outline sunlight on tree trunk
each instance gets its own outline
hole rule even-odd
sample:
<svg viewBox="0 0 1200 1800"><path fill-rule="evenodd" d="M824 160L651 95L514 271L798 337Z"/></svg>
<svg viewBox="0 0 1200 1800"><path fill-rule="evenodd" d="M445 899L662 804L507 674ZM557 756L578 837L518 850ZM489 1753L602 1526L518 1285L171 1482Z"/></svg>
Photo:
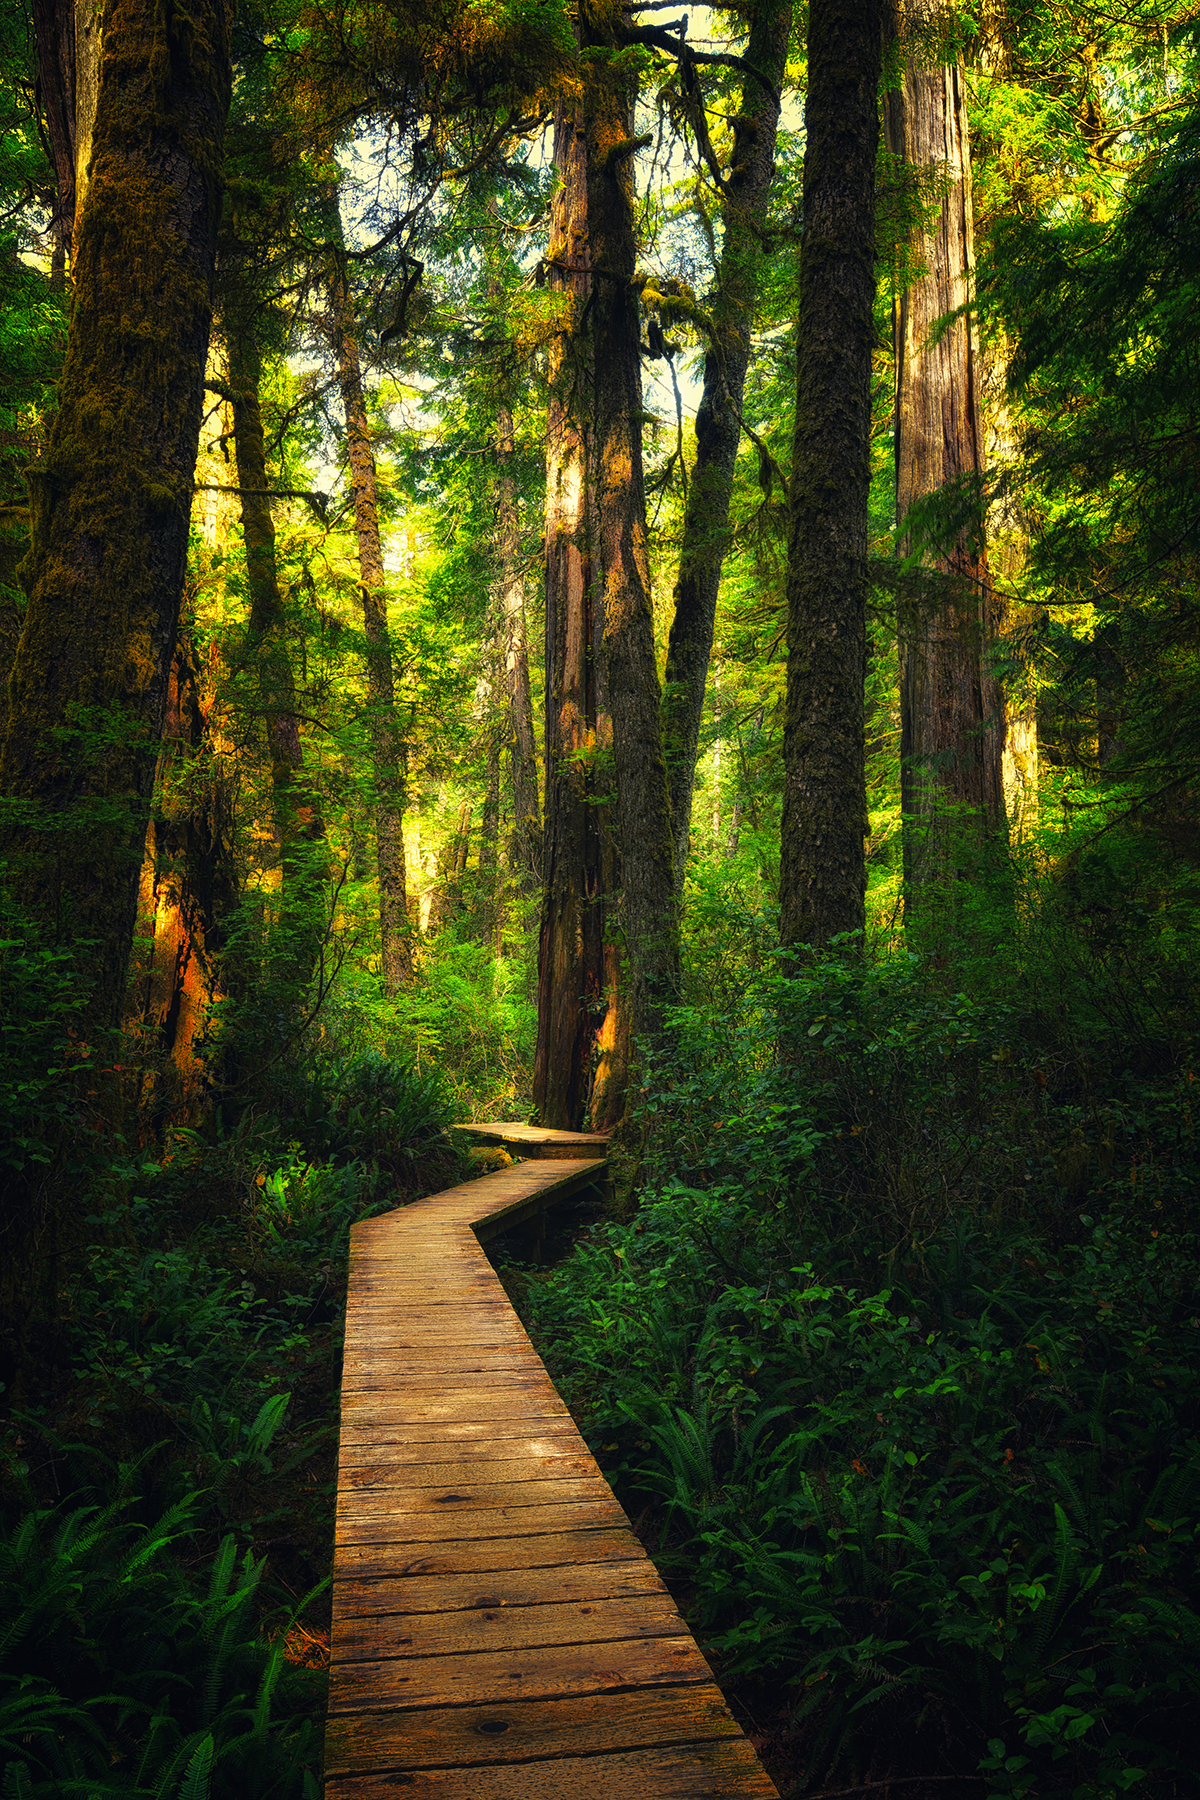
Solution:
<svg viewBox="0 0 1200 1800"><path fill-rule="evenodd" d="M632 179L632 77L598 62L586 64L580 98L560 106L554 140L562 185L555 202L549 260L553 286L570 297L571 313L552 350L547 477L547 712L545 897L539 967L539 1025L534 1097L544 1124L575 1127L589 1102L594 1127L613 1126L624 1112L635 1029L652 1041L661 1030L661 1008L674 990L678 966L669 805L651 616L641 441L642 407ZM614 942L611 902L619 871L621 944Z"/></svg>
<svg viewBox="0 0 1200 1800"><path fill-rule="evenodd" d="M329 283L332 325L344 414L358 553L363 627L365 637L375 811L382 972L386 997L393 998L412 982L413 970L406 878L403 825L406 800L405 755L396 700L378 509L377 473L362 385L357 339L349 291L340 271L335 270Z"/></svg>
<svg viewBox="0 0 1200 1800"><path fill-rule="evenodd" d="M911 0L903 16L905 65L901 85L886 97L887 146L927 180L941 181L945 190L930 230L918 230L909 249L915 274L901 299L895 320L897 524L940 492L957 516L940 530L956 540L934 560L935 580L923 582L918 571L907 584L899 607L902 808L904 815L905 918L911 926L922 920L938 934L952 928L959 857L969 842L980 848L1003 827L1004 694L987 661L998 625L979 516L984 457L978 341L973 319L961 311L971 296L974 268L971 172L963 67L925 63L929 51L918 34L936 23L938 7Z"/></svg>
<svg viewBox="0 0 1200 1800"><path fill-rule="evenodd" d="M202 0L175 19L149 0L113 0L109 7L89 187L78 212L75 303L55 420L45 454L29 471L32 499L31 543L21 576L30 600L14 668L0 783L12 806L5 838L18 898L55 936L88 942L94 989L89 1015L92 1025L114 1023L122 1003L142 853L180 606L209 329L223 139L229 99L229 18L224 0Z"/></svg>

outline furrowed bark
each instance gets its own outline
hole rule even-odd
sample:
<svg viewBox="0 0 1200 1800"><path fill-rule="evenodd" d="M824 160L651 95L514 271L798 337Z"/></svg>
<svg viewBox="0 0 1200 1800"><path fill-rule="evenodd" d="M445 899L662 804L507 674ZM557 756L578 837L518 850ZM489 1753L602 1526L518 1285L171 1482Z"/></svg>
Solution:
<svg viewBox="0 0 1200 1800"><path fill-rule="evenodd" d="M901 760L906 922L950 929L958 851L1002 833L1005 813L1002 766L1005 731L1004 693L988 667L988 649L999 627L980 525L972 520L930 564L936 578L924 586L918 578L900 603ZM888 147L916 168L942 175L947 188L933 224L911 248L919 272L903 296L896 317L896 504L901 525L913 506L944 489L958 492L966 503L981 485L985 467L978 342L969 312L941 328L937 323L963 308L970 297L974 263L970 159L963 66L926 65L916 33L935 20L937 6L911 0L902 17L912 43L900 87L886 97Z"/></svg>
<svg viewBox="0 0 1200 1800"><path fill-rule="evenodd" d="M681 897L688 850L699 736L723 561L728 539L728 517L741 430L740 421L760 275L765 258L761 235L773 173L778 107L761 82L749 76L743 85L740 111L734 122L734 149L724 213L724 232L715 300L709 308L715 332L705 358L703 391L696 418L696 457L688 488L674 610L668 645L662 708L663 736L670 784L676 894ZM783 79L792 19L791 0L757 0L745 58L778 88Z"/></svg>
<svg viewBox="0 0 1200 1800"><path fill-rule="evenodd" d="M866 809L864 731L865 624L874 288L874 203L878 87L882 56L882 0L811 0L808 40L809 78L797 340L797 391L788 569L788 663L781 871L781 939L784 946L821 945L864 926Z"/></svg>
<svg viewBox="0 0 1200 1800"><path fill-rule="evenodd" d="M377 473L362 385L360 362L350 295L341 271L335 270L329 283L332 322L345 420L359 562L361 604L367 652L367 674L374 790L382 972L386 996L393 998L412 982L413 969L402 822L407 798L406 753L397 709L387 609L386 584L379 527Z"/></svg>
<svg viewBox="0 0 1200 1800"><path fill-rule="evenodd" d="M547 476L547 708L545 897L539 964L539 1035L534 1094L543 1123L575 1126L589 1100L593 1125L612 1126L623 1114L635 1029L652 1041L660 1034L662 1006L674 990L678 964L669 805L650 603L641 445L641 395L631 159L633 90L630 75L599 61L584 65L580 97L560 106L556 127L556 158L563 185L556 197L549 260L552 283L571 297L572 314L552 353ZM620 847L620 947L607 927Z"/></svg>
<svg viewBox="0 0 1200 1800"><path fill-rule="evenodd" d="M615 849L593 800L598 778L596 753L611 749L594 581L594 510L590 485L590 393L594 383L594 349L585 325L591 297L586 113L580 106L561 104L555 122L554 159L562 185L554 198L548 254L550 288L568 298L571 315L550 345L547 432L545 584L545 806L543 848L544 886L538 969L538 1032L534 1076L534 1102L541 1122L555 1128L577 1129L589 1102L593 1055L609 988L618 973L605 928L616 884Z"/></svg>
<svg viewBox="0 0 1200 1800"><path fill-rule="evenodd" d="M87 1018L93 1026L115 1024L122 1003L142 852L178 621L209 330L222 153L230 85L229 21L225 0L199 0L184 13L170 14L153 0L110 0L89 187L78 216L74 307L56 417L45 456L31 467L31 541L21 575L30 600L13 672L0 786L12 804L4 842L17 899L60 940L86 940L95 983Z"/></svg>

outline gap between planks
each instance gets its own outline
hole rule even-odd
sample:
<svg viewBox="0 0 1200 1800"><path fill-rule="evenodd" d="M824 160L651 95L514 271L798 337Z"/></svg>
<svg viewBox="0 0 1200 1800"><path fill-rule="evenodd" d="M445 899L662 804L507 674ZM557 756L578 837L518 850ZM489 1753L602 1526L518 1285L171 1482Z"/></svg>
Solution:
<svg viewBox="0 0 1200 1800"><path fill-rule="evenodd" d="M778 1797L711 1678L711 1672L555 1390L486 1258L480 1241L527 1219L548 1203L604 1179L603 1161L547 1159L512 1167L359 1226L352 1232L338 1485L326 1794L334 1800L578 1800L581 1793L649 1800L679 1796Z"/></svg>

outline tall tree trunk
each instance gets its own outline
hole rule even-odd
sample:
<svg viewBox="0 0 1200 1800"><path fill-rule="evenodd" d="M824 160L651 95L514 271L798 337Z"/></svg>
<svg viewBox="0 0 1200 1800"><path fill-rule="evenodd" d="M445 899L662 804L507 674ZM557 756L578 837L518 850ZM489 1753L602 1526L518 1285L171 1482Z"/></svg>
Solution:
<svg viewBox="0 0 1200 1800"><path fill-rule="evenodd" d="M230 388L233 406L235 451L250 600L247 647L253 658L266 725L275 833L281 853L282 901L278 928L283 946L276 968L290 986L301 987L311 978L324 927L317 908L326 882L325 830L318 797L311 782L305 779L293 669L286 636L287 613L278 577L275 529L269 496L259 392L262 362L250 328L243 321L234 323L228 342Z"/></svg>
<svg viewBox="0 0 1200 1800"><path fill-rule="evenodd" d="M412 981L413 969L407 894L403 824L406 799L406 753L397 710L378 512L377 474L364 395L351 297L342 270L335 270L329 283L332 323L345 421L359 563L361 605L367 652L367 674L374 790L382 970L386 997L394 998Z"/></svg>
<svg viewBox="0 0 1200 1800"><path fill-rule="evenodd" d="M547 475L547 706L545 899L539 961L539 1032L534 1097L545 1124L577 1125L587 1101L588 1063L594 1057L590 1102L594 1126L613 1125L623 1114L635 1029L654 1039L679 966L669 805L650 605L641 440L640 335L634 277L632 86L628 73L599 60L585 63L579 97L560 103L554 138L562 186L556 197L549 260L553 285L572 298L571 319L552 352ZM619 850L624 967L605 918L617 871L610 826L597 820L603 762L609 758L615 783L615 833Z"/></svg>
<svg viewBox="0 0 1200 1800"><path fill-rule="evenodd" d="M5 843L19 898L60 937L91 941L92 1025L115 1024L122 1003L148 812L177 628L207 352L222 153L230 85L229 18L225 0L198 0L185 15L166 13L156 0L110 0L89 188L78 217L74 308L56 415L45 456L31 467L31 545L21 573L30 600L13 672L0 787L15 802Z"/></svg>
<svg viewBox="0 0 1200 1800"><path fill-rule="evenodd" d="M503 637L503 669L508 715L514 824L509 857L527 891L536 887L541 878L542 844L535 742L527 647L524 579L521 568L520 531L515 482L510 468L515 450L511 405L502 400L497 411L496 438L497 467L494 538L497 564L496 593Z"/></svg>
<svg viewBox="0 0 1200 1800"><path fill-rule="evenodd" d="M741 415L761 269L766 258L761 234L773 175L778 106L761 81L747 76L734 126L734 148L724 205L724 230L716 296L710 308L714 334L705 358L703 391L696 418L696 458L688 489L674 611L668 644L662 712L671 798L676 894L681 897L688 849L699 735L723 561L728 539L728 520L741 428ZM745 58L778 88L783 80L792 19L792 0L756 0Z"/></svg>
<svg viewBox="0 0 1200 1800"><path fill-rule="evenodd" d="M919 271L901 300L896 316L896 482L898 523L903 523L912 508L944 489L976 516L935 560L936 578L901 600L899 612L902 792L906 922L946 930L953 905L954 845L968 838L981 846L1003 827L1004 696L987 663L998 624L978 515L984 460L978 345L971 316L961 311L970 296L974 265L971 175L963 66L924 66L916 33L936 20L936 0L909 0L902 19L911 41L901 85L886 97L888 148L915 169L942 177L947 185L935 225L912 244L912 262ZM935 336L937 321L960 314Z"/></svg>
<svg viewBox="0 0 1200 1800"><path fill-rule="evenodd" d="M870 480L870 375L873 340L875 163L878 138L877 95L882 59L882 0L846 7L837 0L811 0L808 38L809 77L797 339L797 405L793 461L788 576L788 658L781 871L781 940L785 946L819 945L864 926L866 807L864 725L868 500Z"/></svg>
<svg viewBox="0 0 1200 1800"><path fill-rule="evenodd" d="M478 868L478 940L495 950L501 911L499 856L500 784L500 732L495 714L498 682L489 682L485 748L485 796L481 823Z"/></svg>
<svg viewBox="0 0 1200 1800"><path fill-rule="evenodd" d="M72 244L72 265L73 269L79 253L79 227L90 176L90 166L96 137L102 56L106 42L108 15L98 0L74 0L74 40L73 59L74 81L74 234ZM68 29L64 15L73 0L53 0L64 12L62 30ZM227 32L231 21L231 8L226 6L225 27Z"/></svg>
<svg viewBox="0 0 1200 1800"><path fill-rule="evenodd" d="M586 325L591 293L587 208L587 144L585 111L562 102L555 121L555 162L561 184L553 203L548 259L550 288L570 300L569 322L550 346L547 430L545 589L545 758L544 889L538 966L538 1030L534 1078L535 1103L540 1121L556 1128L578 1128L590 1099L591 1066L607 990L618 972L606 928L616 882L615 849L593 799L600 779L594 752L609 745L611 729L602 689L601 628L594 586L594 523L590 479L588 396L594 384L593 346Z"/></svg>

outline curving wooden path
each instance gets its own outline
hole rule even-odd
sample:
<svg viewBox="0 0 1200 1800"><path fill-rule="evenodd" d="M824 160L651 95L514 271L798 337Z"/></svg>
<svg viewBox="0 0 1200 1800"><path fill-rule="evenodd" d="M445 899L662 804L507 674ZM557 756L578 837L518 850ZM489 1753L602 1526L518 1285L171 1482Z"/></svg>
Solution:
<svg viewBox="0 0 1200 1800"><path fill-rule="evenodd" d="M352 1233L342 1404L326 1767L328 1800L651 1800L685 1796L778 1797L723 1701L705 1662L521 1328L481 1243L604 1176L604 1160L583 1156L577 1142L564 1157L542 1156L358 1225Z"/></svg>

